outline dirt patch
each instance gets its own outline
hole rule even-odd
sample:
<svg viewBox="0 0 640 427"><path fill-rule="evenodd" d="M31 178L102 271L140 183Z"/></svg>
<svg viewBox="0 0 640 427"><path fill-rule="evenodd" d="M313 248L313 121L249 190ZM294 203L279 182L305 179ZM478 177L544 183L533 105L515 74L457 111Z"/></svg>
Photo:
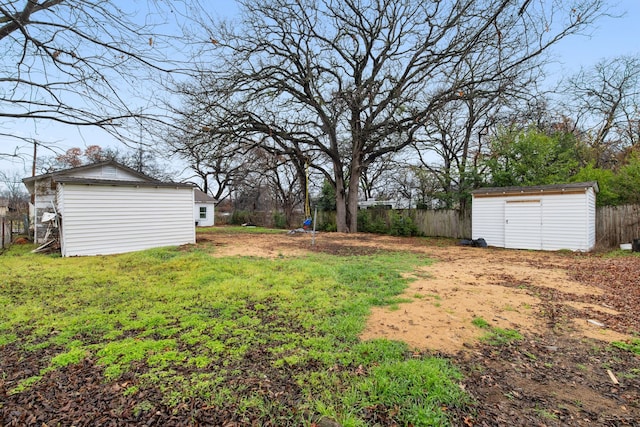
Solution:
<svg viewBox="0 0 640 427"><path fill-rule="evenodd" d="M455 352L476 341L484 332L471 324L472 320L478 317L488 321L492 326L532 333L540 333L549 328L571 325L570 335L576 337L592 337L607 341L617 341L631 338L619 331L602 327L587 320L597 321L598 313L612 310L597 299L587 305L579 306L574 298L602 296L603 290L594 286L584 285L571 277L570 269L579 268L580 262L575 256L542 254L533 252L455 247L451 248L431 248L426 252L437 261L431 266L424 269L431 277L419 279L410 284L405 296L414 300L400 306L400 310L393 311L386 308L374 309L363 338L371 338L378 335L389 337L396 336L417 347L450 353ZM558 309L557 304L567 305L573 309L568 312L569 318L560 319L555 313Z"/></svg>
<svg viewBox="0 0 640 427"><path fill-rule="evenodd" d="M605 288L613 283L607 275L602 283L592 280L584 283L585 272L613 271L609 264L616 261L596 258L592 255L474 248L456 245L450 240L403 238L365 234L318 233L313 241L311 234L235 234L214 233L199 236L198 242L213 245L215 256L254 256L258 257L299 256L307 252L324 252L339 255L363 255L385 250L403 250L425 254L434 260L433 264L413 273L412 281L403 296L411 301L392 308L374 308L361 338L385 337L403 340L418 349L453 354L475 343L485 332L471 323L474 318L482 318L492 326L527 333L562 332L572 338L593 338L608 342L631 339L630 331L640 331L637 324L626 319L640 316L640 307L626 307L627 293ZM636 266L623 268L629 289L640 279L627 268L640 268L640 259L632 257L625 263ZM624 311L616 310L622 303Z"/></svg>

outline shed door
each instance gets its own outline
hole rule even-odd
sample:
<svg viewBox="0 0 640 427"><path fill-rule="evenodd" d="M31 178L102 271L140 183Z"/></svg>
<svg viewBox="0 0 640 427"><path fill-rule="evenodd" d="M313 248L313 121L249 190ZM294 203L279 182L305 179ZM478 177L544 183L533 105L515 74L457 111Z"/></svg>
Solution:
<svg viewBox="0 0 640 427"><path fill-rule="evenodd" d="M540 200L523 200L521 201L507 201L505 204L505 247L515 249L527 249L542 250L542 205Z"/></svg>

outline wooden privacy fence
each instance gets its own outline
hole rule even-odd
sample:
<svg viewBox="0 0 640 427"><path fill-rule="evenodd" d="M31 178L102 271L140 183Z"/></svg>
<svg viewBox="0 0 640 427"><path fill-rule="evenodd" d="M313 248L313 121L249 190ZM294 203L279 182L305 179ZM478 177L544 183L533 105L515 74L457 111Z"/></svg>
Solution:
<svg viewBox="0 0 640 427"><path fill-rule="evenodd" d="M402 212L408 214L413 218L415 224L423 235L433 237L467 238L471 237L471 212L461 212L454 210L411 210Z"/></svg>
<svg viewBox="0 0 640 427"><path fill-rule="evenodd" d="M411 209L407 210L375 209L376 216L386 216L385 220L388 225L392 222L391 215L399 214L407 216L411 218L418 229L421 235L432 237L471 238L471 212L461 213L456 210L425 210ZM320 225L333 222L335 225L335 212L318 212L318 218L317 220Z"/></svg>
<svg viewBox="0 0 640 427"><path fill-rule="evenodd" d="M597 246L602 247L616 247L623 243L630 243L635 239L640 239L640 205L623 205L621 206L610 206L600 207L596 209L596 236Z"/></svg>
<svg viewBox="0 0 640 427"><path fill-rule="evenodd" d="M5 249L10 245L12 237L12 231L11 222L5 217L0 217L0 249Z"/></svg>
<svg viewBox="0 0 640 427"><path fill-rule="evenodd" d="M596 238L597 246L601 248L614 248L623 243L630 243L635 239L640 239L640 205L625 205L621 206L608 206L596 208ZM461 213L455 210L401 210L396 211L411 217L421 234L432 237L467 238L471 238L472 232L471 211ZM394 211L382 211L388 214Z"/></svg>
<svg viewBox="0 0 640 427"><path fill-rule="evenodd" d="M29 228L27 215L23 215L22 219L18 216L14 215L12 216L6 216L0 217L0 250L8 248L13 241L13 238L19 234L27 235Z"/></svg>
<svg viewBox="0 0 640 427"><path fill-rule="evenodd" d="M596 208L596 238L597 246L603 248L614 248L623 243L630 243L635 239L640 239L640 205L625 205L621 206L606 206ZM421 233L426 236L460 238L471 238L471 212L462 213L454 210L438 210L434 211L424 210L418 210L409 212Z"/></svg>
<svg viewBox="0 0 640 427"><path fill-rule="evenodd" d="M391 223L391 215L399 213L410 217L422 235L432 237L444 237L460 239L472 237L471 211L461 212L454 210L389 210L376 210L376 216L385 215L387 223ZM635 239L640 239L640 205L625 205L623 206L613 206L597 207L596 212L596 240L598 248L612 248L617 247L622 243L630 243ZM318 225L322 226L328 223L335 223L335 212L318 212ZM258 225L274 226L268 215L264 215L264 223L258 221ZM300 214L300 220L293 223L302 225L302 217ZM225 223L222 221L217 224Z"/></svg>
<svg viewBox="0 0 640 427"><path fill-rule="evenodd" d="M625 205L621 206L606 206L596 208L596 238L597 246L603 248L614 248L623 243L630 243L635 239L640 239L640 205ZM471 212L462 213L452 210L440 210L434 211L418 210L411 214L419 230L426 236L433 236L457 238L471 238Z"/></svg>

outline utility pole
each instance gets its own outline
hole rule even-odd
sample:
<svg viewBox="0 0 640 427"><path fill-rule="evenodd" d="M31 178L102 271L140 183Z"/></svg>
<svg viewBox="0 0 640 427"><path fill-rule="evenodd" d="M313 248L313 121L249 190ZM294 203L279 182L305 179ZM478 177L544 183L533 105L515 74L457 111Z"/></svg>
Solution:
<svg viewBox="0 0 640 427"><path fill-rule="evenodd" d="M34 139L33 144L33 152L32 171L32 176L35 176L36 174L36 167L37 149L37 143Z"/></svg>
<svg viewBox="0 0 640 427"><path fill-rule="evenodd" d="M36 169L37 149L37 142L34 138L33 143L33 150L32 171L32 177L36 175ZM34 204L35 200L35 187L34 190L31 195L30 197L30 201L32 205Z"/></svg>
<svg viewBox="0 0 640 427"><path fill-rule="evenodd" d="M137 155L138 156L137 163L137 170L139 173L143 173L143 146L142 135L143 131L142 122L140 121L139 139L139 143ZM142 113L142 109L140 113L141 115Z"/></svg>
<svg viewBox="0 0 640 427"><path fill-rule="evenodd" d="M137 162L137 171L141 173L143 173L143 151L142 144L140 144L138 149L137 156L138 157Z"/></svg>

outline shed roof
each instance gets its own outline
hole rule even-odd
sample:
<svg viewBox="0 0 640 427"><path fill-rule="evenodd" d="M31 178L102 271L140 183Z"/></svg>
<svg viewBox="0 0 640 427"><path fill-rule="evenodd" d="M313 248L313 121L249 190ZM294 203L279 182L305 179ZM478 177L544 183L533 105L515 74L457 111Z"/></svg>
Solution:
<svg viewBox="0 0 640 427"><path fill-rule="evenodd" d="M481 188L472 191L472 195L478 197L490 197L514 195L548 194L557 194L583 192L592 187L596 193L600 190L596 181L591 181L589 182L583 182L563 184L544 185L532 186L491 187Z"/></svg>
<svg viewBox="0 0 640 427"><path fill-rule="evenodd" d="M72 177L64 176L56 176L53 180L57 183L81 184L88 185L113 186L123 186L146 187L153 187L158 188L162 187L185 188L193 188L195 184L172 182L167 182L152 180L154 181L137 181L115 180L110 180L91 178Z"/></svg>
<svg viewBox="0 0 640 427"><path fill-rule="evenodd" d="M194 199L196 203L217 203L217 200L213 197L202 191L196 188L194 191Z"/></svg>
<svg viewBox="0 0 640 427"><path fill-rule="evenodd" d="M101 162L84 165L77 167L54 171L52 172L34 176L25 178L21 181L26 184L45 178L56 177L56 181L60 181L58 177L79 171L88 170L99 167L111 165L122 169L135 176L137 176L146 181L160 182L159 181L147 175L113 160L109 160Z"/></svg>

